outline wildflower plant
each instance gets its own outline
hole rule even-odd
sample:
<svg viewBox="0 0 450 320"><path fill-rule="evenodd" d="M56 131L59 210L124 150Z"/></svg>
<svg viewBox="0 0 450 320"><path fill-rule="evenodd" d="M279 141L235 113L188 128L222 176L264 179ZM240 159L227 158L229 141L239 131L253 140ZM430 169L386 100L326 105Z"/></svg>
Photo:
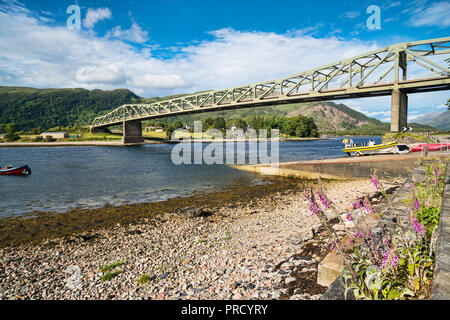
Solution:
<svg viewBox="0 0 450 320"><path fill-rule="evenodd" d="M436 164L430 171L434 176L431 180L419 185L411 185L411 205L407 219L400 219L376 173L371 176L371 180L376 190L382 193L388 204L390 212L395 215L394 224L390 229L386 226L370 228L365 220L365 215L376 212L367 195L354 201L353 206L359 217L355 218L351 213L340 214L323 189L320 179L316 197L312 189L308 189L305 200L309 202L309 211L320 219L328 235L328 240L331 250L337 250L344 260L345 268L342 279L346 289L346 295L351 291L356 299L420 299L429 297L434 263L434 258L431 239L439 220L439 211L430 208L427 201L422 200L423 190L433 188L431 192L436 193L439 187L444 186L438 182L442 179L441 173L445 171ZM365 230L348 231L343 235L339 235L330 224L326 214L327 209L333 211L343 224L347 221L361 220L361 224Z"/></svg>

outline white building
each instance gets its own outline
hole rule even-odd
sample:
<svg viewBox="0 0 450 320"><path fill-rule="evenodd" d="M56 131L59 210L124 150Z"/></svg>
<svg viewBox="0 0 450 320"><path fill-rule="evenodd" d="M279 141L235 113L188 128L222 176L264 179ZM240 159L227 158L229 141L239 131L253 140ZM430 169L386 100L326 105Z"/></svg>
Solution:
<svg viewBox="0 0 450 320"><path fill-rule="evenodd" d="M67 138L70 136L66 133L68 132L45 132L40 135L45 139L46 136L50 136L55 139L60 139Z"/></svg>

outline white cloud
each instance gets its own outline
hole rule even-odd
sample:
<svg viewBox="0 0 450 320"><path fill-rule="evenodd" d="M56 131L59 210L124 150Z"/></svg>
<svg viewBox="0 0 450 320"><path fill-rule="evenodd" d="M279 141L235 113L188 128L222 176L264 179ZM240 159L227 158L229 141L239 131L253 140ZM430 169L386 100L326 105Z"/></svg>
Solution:
<svg viewBox="0 0 450 320"><path fill-rule="evenodd" d="M423 8L419 11L415 10L410 20L411 24L416 27L429 26L433 26L446 27L450 26L450 2L445 1L433 3L429 8Z"/></svg>
<svg viewBox="0 0 450 320"><path fill-rule="evenodd" d="M143 30L137 23L133 22L133 23L130 29L127 29L123 30L120 25L116 27L115 28L108 32L106 36L107 38L112 37L119 39L125 40L136 43L143 43L147 41L148 39L148 32Z"/></svg>
<svg viewBox="0 0 450 320"><path fill-rule="evenodd" d="M144 74L130 81L130 85L135 86L139 88L145 88L164 89L177 88L188 87L189 83L179 74Z"/></svg>
<svg viewBox="0 0 450 320"><path fill-rule="evenodd" d="M0 3L0 12L10 13L17 14L27 14L31 12L20 2L16 0L2 0L3 3Z"/></svg>
<svg viewBox="0 0 450 320"><path fill-rule="evenodd" d="M360 12L356 11L349 11L344 14L345 16L346 17L352 19L356 18L356 17L360 16Z"/></svg>
<svg viewBox="0 0 450 320"><path fill-rule="evenodd" d="M75 78L78 81L82 83L111 84L120 84L126 81L126 75L124 71L119 67L115 65L110 65L106 66L85 66L80 68L76 71Z"/></svg>
<svg viewBox="0 0 450 320"><path fill-rule="evenodd" d="M109 19L111 19L112 15L111 11L107 8L101 8L95 9L89 8L83 22L84 27L89 28L87 29L92 29L96 23L102 20Z"/></svg>

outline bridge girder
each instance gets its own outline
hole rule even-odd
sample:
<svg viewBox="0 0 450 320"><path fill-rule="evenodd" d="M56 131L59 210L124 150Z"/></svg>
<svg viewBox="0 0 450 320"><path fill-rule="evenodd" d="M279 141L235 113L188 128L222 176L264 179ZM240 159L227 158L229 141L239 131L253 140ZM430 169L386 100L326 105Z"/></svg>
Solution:
<svg viewBox="0 0 450 320"><path fill-rule="evenodd" d="M371 51L367 53L281 79L257 83L231 88L200 93L148 104L129 104L123 105L105 115L94 119L91 128L104 127L119 124L125 121L150 119L175 115L235 108L255 107L269 105L298 102L345 99L356 97L365 97L385 95L390 95L393 90L400 90L405 93L414 92L444 90L450 89L450 70L440 62L429 60L433 56L450 55L450 37L443 38L402 43ZM427 70L433 75L411 79L407 79L407 71L412 63L414 67Z"/></svg>

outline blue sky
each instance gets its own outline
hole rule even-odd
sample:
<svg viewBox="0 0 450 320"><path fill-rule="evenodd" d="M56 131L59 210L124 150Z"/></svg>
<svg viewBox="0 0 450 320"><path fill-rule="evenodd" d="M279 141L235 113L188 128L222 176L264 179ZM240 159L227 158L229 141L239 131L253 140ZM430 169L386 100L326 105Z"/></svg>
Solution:
<svg viewBox="0 0 450 320"><path fill-rule="evenodd" d="M100 0L92 1L58 1L0 0L0 85L16 85L42 88L53 87L76 87L108 89L127 88L144 97L159 96L213 89L219 89L283 77L399 42L445 37L450 35L450 1L405 0L393 1L282 1L223 1L169 0L131 1ZM409 99L409 119L431 111L442 112L450 92L411 95ZM389 121L390 97L344 100L349 106L381 120ZM67 7L77 4L81 10L81 30L72 30L67 27ZM370 15L366 10L371 5L378 5L381 11L381 30L370 30L365 23Z"/></svg>

